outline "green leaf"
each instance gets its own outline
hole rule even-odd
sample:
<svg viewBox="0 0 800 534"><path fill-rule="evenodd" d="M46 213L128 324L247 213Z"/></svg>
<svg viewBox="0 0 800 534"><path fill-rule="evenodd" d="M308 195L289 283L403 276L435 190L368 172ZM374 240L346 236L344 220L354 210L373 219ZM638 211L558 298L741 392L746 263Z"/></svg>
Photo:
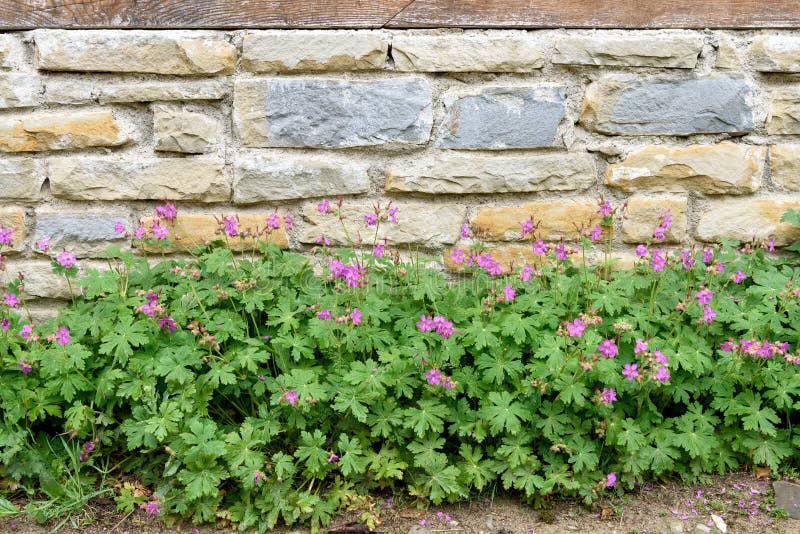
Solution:
<svg viewBox="0 0 800 534"><path fill-rule="evenodd" d="M143 321L134 321L133 317L129 315L121 315L119 320L115 325L113 330L102 337L102 343L99 348L100 354L113 354L118 361L123 365L127 364L128 359L133 353L133 347L139 347L147 343L148 339Z"/></svg>
<svg viewBox="0 0 800 534"><path fill-rule="evenodd" d="M345 434L341 434L337 443L337 447L340 452L340 458L338 463L339 469L346 478L351 474L360 474L365 471L368 461L364 456L361 446L357 439L348 437Z"/></svg>
<svg viewBox="0 0 800 534"><path fill-rule="evenodd" d="M504 429L511 434L517 434L521 428L521 422L530 420L530 413L506 391L498 392L489 392L488 399L488 403L484 402L484 406L481 409L481 415L488 420L490 427L490 432L494 435L500 434Z"/></svg>
<svg viewBox="0 0 800 534"><path fill-rule="evenodd" d="M433 399L426 399L418 401L417 407L408 408L405 412L407 420L406 427L410 428L415 432L417 436L422 437L426 431L431 430L436 433L440 433L444 430L444 425L443 421L449 412L446 406Z"/></svg>

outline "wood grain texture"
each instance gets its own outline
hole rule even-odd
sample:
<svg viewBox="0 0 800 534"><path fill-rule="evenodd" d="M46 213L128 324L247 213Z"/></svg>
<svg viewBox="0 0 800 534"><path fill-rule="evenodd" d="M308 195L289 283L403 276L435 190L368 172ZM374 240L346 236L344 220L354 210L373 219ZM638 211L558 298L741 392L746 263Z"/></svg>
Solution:
<svg viewBox="0 0 800 534"><path fill-rule="evenodd" d="M800 28L800 0L462 0L0 0L0 30L16 30L38 28L374 28L454 27L475 28L546 28L550 27L589 28Z"/></svg>
<svg viewBox="0 0 800 534"><path fill-rule="evenodd" d="M579 28L735 28L800 27L800 0L544 0L416 0L389 21L385 26L401 28L419 27L544 28L552 27Z"/></svg>

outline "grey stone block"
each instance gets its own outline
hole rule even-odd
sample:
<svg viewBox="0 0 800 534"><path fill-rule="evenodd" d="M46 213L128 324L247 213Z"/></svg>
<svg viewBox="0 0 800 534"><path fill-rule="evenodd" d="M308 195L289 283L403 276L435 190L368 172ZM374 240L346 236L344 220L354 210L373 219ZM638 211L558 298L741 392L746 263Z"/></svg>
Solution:
<svg viewBox="0 0 800 534"><path fill-rule="evenodd" d="M445 97L446 115L438 145L445 148L466 149L506 149L547 147L555 145L557 129L565 113L564 104L565 88L495 87L485 89L477 94L458 97Z"/></svg>
<svg viewBox="0 0 800 534"><path fill-rule="evenodd" d="M427 82L420 78L406 78L365 82L337 81L321 79L270 78L262 80L241 80L236 83L234 103L235 122L244 145L255 147L313 147L336 148L396 144L403 145L424 143L429 139L432 122L431 92Z"/></svg>

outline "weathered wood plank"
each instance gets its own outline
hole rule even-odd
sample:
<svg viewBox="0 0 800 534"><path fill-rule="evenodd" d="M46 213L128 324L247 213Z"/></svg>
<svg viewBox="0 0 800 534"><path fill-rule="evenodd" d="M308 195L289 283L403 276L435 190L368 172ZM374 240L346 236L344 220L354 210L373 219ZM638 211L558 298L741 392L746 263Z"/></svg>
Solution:
<svg viewBox="0 0 800 534"><path fill-rule="evenodd" d="M0 0L0 30L13 30L39 28L338 28L379 28L409 4L412 0Z"/></svg>
<svg viewBox="0 0 800 534"><path fill-rule="evenodd" d="M800 27L800 0L541 0L416 0L386 24L387 27L407 28L412 27L469 27L542 28L546 27L599 28L737 28Z"/></svg>
<svg viewBox="0 0 800 534"><path fill-rule="evenodd" d="M581 27L608 28L800 28L800 0L494 0L0 0L0 30L43 28L372 28L454 27L475 28L507 27L512 28Z"/></svg>

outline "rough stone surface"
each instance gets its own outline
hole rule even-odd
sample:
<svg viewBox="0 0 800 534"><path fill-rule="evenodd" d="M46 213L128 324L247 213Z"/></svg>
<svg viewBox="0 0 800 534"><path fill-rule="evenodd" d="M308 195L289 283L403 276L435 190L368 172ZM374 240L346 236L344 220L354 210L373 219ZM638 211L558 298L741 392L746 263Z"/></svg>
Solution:
<svg viewBox="0 0 800 534"><path fill-rule="evenodd" d="M12 68L14 65L14 60L19 51L20 44L14 35L8 34L2 34L0 37L0 68Z"/></svg>
<svg viewBox="0 0 800 534"><path fill-rule="evenodd" d="M39 69L58 71L83 71L152 73L182 75L232 74L236 58L235 47L220 37L190 37L187 33L131 30L118 31L110 30L35 30L34 34L37 56L36 62Z"/></svg>
<svg viewBox="0 0 800 534"><path fill-rule="evenodd" d="M221 131L220 124L214 119L202 113L188 111L162 106L154 106L154 135L156 142L155 150L162 151L195 154L208 152L211 147L219 142Z"/></svg>
<svg viewBox="0 0 800 534"><path fill-rule="evenodd" d="M461 225L465 219L466 209L460 206L440 203L430 204L398 202L393 204L398 210L397 214L398 224L382 223L379 229L379 239L386 239L389 244L417 244L423 247L434 248L457 241ZM320 214L315 204L308 204L303 211L303 218L307 224L299 238L302 243L316 243L317 238L323 235L335 244L349 244L341 225L333 214ZM373 212L373 203L362 202L360 203L346 203L343 207L344 223L350 236L354 241L361 235L365 241L371 242L376 228L366 226L363 218L365 214Z"/></svg>
<svg viewBox="0 0 800 534"><path fill-rule="evenodd" d="M55 80L47 80L43 98L44 102L54 104L77 105L97 102L96 89L92 84L82 80L65 80L57 79Z"/></svg>
<svg viewBox="0 0 800 534"><path fill-rule="evenodd" d="M28 158L16 159L7 159L0 159L0 199L35 200L39 199L41 187L45 177L43 161Z"/></svg>
<svg viewBox="0 0 800 534"><path fill-rule="evenodd" d="M699 145L684 147L649 146L631 153L622 162L608 166L605 184L631 192L641 190L668 192L688 190L711 194L732 194L751 193L757 190L761 184L765 165L766 148L725 142L713 145Z"/></svg>
<svg viewBox="0 0 800 534"><path fill-rule="evenodd" d="M336 81L320 79L284 78L271 78L263 80L238 80L235 87L234 117L243 145L257 147L318 147L333 148L396 144L421 144L429 139L432 122L431 91L426 81L420 78L405 78L365 82Z"/></svg>
<svg viewBox="0 0 800 534"><path fill-rule="evenodd" d="M0 152L34 152L38 151L79 149L91 147L106 147L122 145L129 139L111 112L80 112L76 113L54 113L31 115L18 118L0 118Z"/></svg>
<svg viewBox="0 0 800 534"><path fill-rule="evenodd" d="M781 144L770 147L770 163L772 180L779 186L792 191L800 191L800 144Z"/></svg>
<svg viewBox="0 0 800 534"><path fill-rule="evenodd" d="M369 190L369 177L365 166L345 161L332 161L328 159L303 157L266 157L242 157L234 163L234 188L233 201L240 204L274 200L297 199L321 196L335 196L364 193Z"/></svg>
<svg viewBox="0 0 800 534"><path fill-rule="evenodd" d="M784 510L788 516L794 519L800 519L800 485L784 481L773 481L773 487L775 494L775 506Z"/></svg>
<svg viewBox="0 0 800 534"><path fill-rule="evenodd" d="M26 237L25 218L25 211L19 208L0 208L0 228L11 229L15 229L11 237L11 245L2 245L0 251L4 254L10 252L16 252L22 249Z"/></svg>
<svg viewBox="0 0 800 534"><path fill-rule="evenodd" d="M39 105L42 100L42 85L39 77L32 74L10 73L8 74L0 74L0 109L33 107Z"/></svg>
<svg viewBox="0 0 800 534"><path fill-rule="evenodd" d="M697 240L709 242L719 240L722 236L745 242L754 238L761 239L773 238L776 246L784 246L800 239L800 229L792 227L789 223L781 223L780 219L787 209L800 209L800 200L795 197L783 199L776 199L724 200L714 203L711 208L702 215L697 226L696 235Z"/></svg>
<svg viewBox="0 0 800 534"><path fill-rule="evenodd" d="M663 32L645 31L637 32L615 31L601 31L580 35L569 34L560 36L555 42L552 60L555 64L644 67L659 67L691 69L695 67L703 45L703 37L695 32Z"/></svg>
<svg viewBox="0 0 800 534"><path fill-rule="evenodd" d="M647 135L654 134L687 135L705 133L747 133L754 129L752 102L754 93L745 80L736 78L709 78L682 80L662 77L645 78L623 75L606 77L589 85L586 91L580 120L584 127L601 133L621 135Z"/></svg>
<svg viewBox="0 0 800 534"><path fill-rule="evenodd" d="M468 31L441 35L402 33L395 34L392 41L392 55L395 61L395 69L402 71L442 72L531 72L544 66L544 54L542 46L533 35L523 31L506 31L476 32Z"/></svg>
<svg viewBox="0 0 800 534"><path fill-rule="evenodd" d="M73 200L175 200L213 202L224 202L230 199L231 188L224 173L224 161L217 158L163 158L111 159L95 157L77 158L54 158L50 160L48 173L52 193L55 197Z"/></svg>
<svg viewBox="0 0 800 534"><path fill-rule="evenodd" d="M717 55L715 65L716 69L729 70L740 70L742 67L742 63L738 53L730 37L725 34L720 34L717 49Z"/></svg>
<svg viewBox="0 0 800 534"><path fill-rule="evenodd" d="M368 70L383 69L387 59L388 41L380 33L363 31L292 30L272 30L246 34L243 40L241 64L246 71L257 72L330 71Z"/></svg>
<svg viewBox="0 0 800 534"><path fill-rule="evenodd" d="M540 223L535 236L548 241L556 241L560 239L572 239L577 237L576 225L584 225L599 222L600 217L597 213L598 206L595 202L585 201L565 200L556 202L549 201L528 203L521 207L492 207L479 209L477 215L471 222L473 228L479 236L484 236L490 240L506 241L515 240L520 237L520 222L533 217L534 224Z"/></svg>
<svg viewBox="0 0 800 534"><path fill-rule="evenodd" d="M21 272L25 274L24 285L24 293L26 299L35 298L62 299L68 299L71 297L69 287L63 275L57 275L52 272L52 267L50 261L42 261L16 260L8 263L7 268L7 273L16 273ZM73 283L73 290L78 294L79 288Z"/></svg>
<svg viewBox="0 0 800 534"><path fill-rule="evenodd" d="M222 219L221 214L201 213L180 213L173 224L168 226L170 232L168 237L170 244L165 247L165 252L189 252L205 243L220 239L225 239L225 235L217 221ZM238 221L237 227L240 232L248 229L251 234L262 231L265 227L265 220L269 213L245 214L236 214ZM288 248L288 237L282 225L280 229L274 230L268 235L262 235L261 240L272 242L283 248ZM253 238L242 239L238 237L229 238L229 246L235 250L252 250L256 244ZM152 226L152 219L142 221L146 228ZM149 250L161 250L160 247L153 248L145 247Z"/></svg>
<svg viewBox="0 0 800 534"><path fill-rule="evenodd" d="M800 134L800 88L790 88L788 89L780 89L773 91L766 126L767 132L774 135L789 134Z"/></svg>
<svg viewBox="0 0 800 534"><path fill-rule="evenodd" d="M432 161L425 161L409 166L393 165L389 168L385 189L391 192L412 192L457 194L579 190L589 188L596 183L596 165L593 156L585 153L553 154L497 155L461 154L443 152L435 155Z"/></svg>
<svg viewBox="0 0 800 534"><path fill-rule="evenodd" d="M114 83L99 85L97 89L99 103L117 103L163 101L217 100L225 98L230 92L226 83L218 80L204 80L202 81L148 82L135 83Z"/></svg>
<svg viewBox="0 0 800 534"><path fill-rule="evenodd" d="M547 147L556 145L556 132L565 112L564 103L566 92L564 88L491 87L474 94L460 96L448 95L444 99L446 113L438 145L445 148L464 149L506 149Z"/></svg>
<svg viewBox="0 0 800 534"><path fill-rule="evenodd" d="M750 48L751 64L755 70L763 72L786 72L791 73L800 72L800 36L794 35L763 35L756 37Z"/></svg>
<svg viewBox="0 0 800 534"><path fill-rule="evenodd" d="M687 227L687 214L688 200L686 196L682 196L655 198L638 195L634 195L627 200L626 218L622 225L622 240L626 243L642 243L653 239L653 231L662 223L662 214L667 210L672 218L672 227L665 232L665 243L678 243L685 239Z"/></svg>
<svg viewBox="0 0 800 534"><path fill-rule="evenodd" d="M126 244L124 237L115 233L114 226L119 221L124 221L128 219L128 214L120 214L118 209L116 213L83 211L79 212L37 212L36 218L35 241L40 240L44 237L51 237L49 254L54 256L63 249L71 251L80 257L97 257L107 249L110 244L122 245Z"/></svg>

